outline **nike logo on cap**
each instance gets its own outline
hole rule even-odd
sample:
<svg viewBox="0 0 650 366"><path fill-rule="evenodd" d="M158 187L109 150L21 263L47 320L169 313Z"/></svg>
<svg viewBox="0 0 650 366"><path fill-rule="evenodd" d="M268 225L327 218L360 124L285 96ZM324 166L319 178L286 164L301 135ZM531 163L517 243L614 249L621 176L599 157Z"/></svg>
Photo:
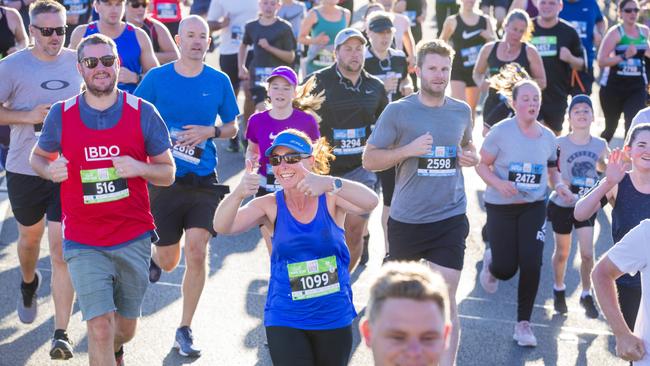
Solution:
<svg viewBox="0 0 650 366"><path fill-rule="evenodd" d="M477 31L469 32L463 31L462 34L463 39L469 39L473 37L474 37L482 32L482 30L475 30Z"/></svg>

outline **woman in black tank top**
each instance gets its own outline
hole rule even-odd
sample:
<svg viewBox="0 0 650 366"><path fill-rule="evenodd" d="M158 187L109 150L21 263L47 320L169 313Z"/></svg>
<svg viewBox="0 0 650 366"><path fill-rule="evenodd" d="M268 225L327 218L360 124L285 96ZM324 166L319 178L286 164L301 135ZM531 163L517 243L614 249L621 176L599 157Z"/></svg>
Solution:
<svg viewBox="0 0 650 366"><path fill-rule="evenodd" d="M27 38L25 29L22 22L20 15L16 10L6 7L0 6L0 59L1 59L16 51L26 47L26 42Z"/></svg>
<svg viewBox="0 0 650 366"><path fill-rule="evenodd" d="M537 83L542 90L546 87L546 78L542 60L535 47L526 43L531 35L531 20L523 10L514 10L508 16L505 21L503 40L488 43L482 48L473 71L473 79L480 88L484 89L488 87L486 76L491 76L499 73L501 67L507 64L515 62L522 66ZM483 110L483 116L489 115L492 109L500 103L495 89L490 88ZM485 135L493 123L499 122L493 121L487 125L484 120L484 129L483 134Z"/></svg>
<svg viewBox="0 0 650 366"><path fill-rule="evenodd" d="M452 63L451 78L451 94L454 98L466 101L469 105L474 116L480 92L472 77L472 72L480 50L484 44L495 39L495 34L490 19L482 14L477 7L477 0L462 0L459 14L447 18L443 25L440 38L445 41L450 42L456 53Z"/></svg>

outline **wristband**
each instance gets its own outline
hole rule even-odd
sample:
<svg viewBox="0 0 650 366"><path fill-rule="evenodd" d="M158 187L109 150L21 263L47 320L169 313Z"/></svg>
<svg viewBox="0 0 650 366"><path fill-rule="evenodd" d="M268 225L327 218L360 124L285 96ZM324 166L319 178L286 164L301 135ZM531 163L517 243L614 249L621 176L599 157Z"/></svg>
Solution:
<svg viewBox="0 0 650 366"><path fill-rule="evenodd" d="M221 135L221 130L218 126L214 126L214 138L219 138Z"/></svg>

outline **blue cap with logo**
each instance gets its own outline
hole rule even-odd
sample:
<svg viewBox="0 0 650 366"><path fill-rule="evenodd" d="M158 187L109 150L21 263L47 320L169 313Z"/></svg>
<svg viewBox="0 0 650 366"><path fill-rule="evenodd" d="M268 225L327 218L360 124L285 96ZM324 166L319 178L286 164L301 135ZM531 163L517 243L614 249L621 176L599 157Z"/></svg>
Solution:
<svg viewBox="0 0 650 366"><path fill-rule="evenodd" d="M272 144L265 152L265 156L270 156L275 148L279 146L283 146L302 154L312 154L312 148L311 144L302 137L293 133L289 131L283 131L277 135Z"/></svg>
<svg viewBox="0 0 650 366"><path fill-rule="evenodd" d="M575 105L579 103L583 103L588 104L591 109L593 110L592 102L589 96L584 94L579 94L572 97L569 107L569 112L572 110Z"/></svg>

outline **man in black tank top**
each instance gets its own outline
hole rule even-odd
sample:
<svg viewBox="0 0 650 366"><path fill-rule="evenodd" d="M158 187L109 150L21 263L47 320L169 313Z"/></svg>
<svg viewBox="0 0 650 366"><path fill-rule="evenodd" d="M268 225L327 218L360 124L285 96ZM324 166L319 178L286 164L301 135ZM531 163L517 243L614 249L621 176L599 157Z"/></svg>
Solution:
<svg viewBox="0 0 650 366"><path fill-rule="evenodd" d="M581 70L585 64L583 48L577 31L567 22L559 18L559 14L562 8L562 0L540 0L538 6L540 15L534 19L535 28L532 41L543 60L547 81L547 85L542 94L542 103L539 117L547 127L551 128L558 136L561 132L567 105L567 98L571 89L570 83L572 69Z"/></svg>

